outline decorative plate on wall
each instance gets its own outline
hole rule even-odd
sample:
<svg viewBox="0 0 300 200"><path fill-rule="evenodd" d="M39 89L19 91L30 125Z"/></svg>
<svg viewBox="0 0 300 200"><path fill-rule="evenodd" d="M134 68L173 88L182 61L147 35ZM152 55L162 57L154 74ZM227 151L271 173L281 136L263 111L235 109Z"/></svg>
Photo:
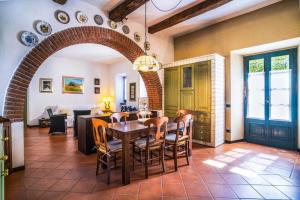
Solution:
<svg viewBox="0 0 300 200"><path fill-rule="evenodd" d="M137 32L135 32L134 35L134 39L136 42L140 42L141 41L141 37L139 33Z"/></svg>
<svg viewBox="0 0 300 200"><path fill-rule="evenodd" d="M144 44L145 51L146 50L150 50L150 42L146 41Z"/></svg>
<svg viewBox="0 0 300 200"><path fill-rule="evenodd" d="M94 18L95 23L98 25L102 25L104 20L103 19L100 15L95 15Z"/></svg>
<svg viewBox="0 0 300 200"><path fill-rule="evenodd" d="M31 47L35 46L39 41L39 40L36 34L33 33L28 31L24 31L20 33L20 39L23 45L24 44L26 46Z"/></svg>
<svg viewBox="0 0 300 200"><path fill-rule="evenodd" d="M76 14L76 18L78 22L82 24L87 23L88 19L87 15L85 14L81 11L77 11Z"/></svg>
<svg viewBox="0 0 300 200"><path fill-rule="evenodd" d="M35 28L38 33L43 36L47 36L51 34L52 30L52 28L50 24L44 21L39 20L35 25Z"/></svg>
<svg viewBox="0 0 300 200"><path fill-rule="evenodd" d="M109 19L108 24L110 27L110 28L115 29L117 28L117 23L111 20L110 21Z"/></svg>
<svg viewBox="0 0 300 200"><path fill-rule="evenodd" d="M56 18L60 23L65 24L69 23L70 19L69 15L64 11L58 10L56 11L55 12L55 16Z"/></svg>
<svg viewBox="0 0 300 200"><path fill-rule="evenodd" d="M128 26L126 25L125 24L122 28L123 33L125 34L129 34L130 32L130 30Z"/></svg>

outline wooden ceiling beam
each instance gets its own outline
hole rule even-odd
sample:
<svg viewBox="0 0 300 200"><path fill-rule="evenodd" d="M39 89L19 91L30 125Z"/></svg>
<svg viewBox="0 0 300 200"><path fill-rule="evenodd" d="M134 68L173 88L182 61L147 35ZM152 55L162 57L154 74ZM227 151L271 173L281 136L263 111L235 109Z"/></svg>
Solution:
<svg viewBox="0 0 300 200"><path fill-rule="evenodd" d="M155 33L173 26L179 23L199 15L219 7L233 0L205 0L205 1L195 5L172 16L158 23L153 25L148 28L148 32L151 34Z"/></svg>
<svg viewBox="0 0 300 200"><path fill-rule="evenodd" d="M138 8L144 4L145 4L145 0L130 0L126 0L123 2L115 8L110 11L109 14L109 19L115 21L115 22L119 22L123 20L127 16ZM148 0L146 0L146 1L150 1Z"/></svg>

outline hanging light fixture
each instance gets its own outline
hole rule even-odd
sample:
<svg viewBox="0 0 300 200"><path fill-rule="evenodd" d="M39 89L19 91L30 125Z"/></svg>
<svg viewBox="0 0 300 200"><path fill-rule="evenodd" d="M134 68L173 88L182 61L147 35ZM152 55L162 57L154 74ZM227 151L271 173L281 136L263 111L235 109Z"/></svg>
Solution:
<svg viewBox="0 0 300 200"><path fill-rule="evenodd" d="M147 50L146 46L147 42L147 9L146 4L147 6L147 0L145 0L145 34L144 51L144 55L140 56L134 61L133 65L133 69L135 70L144 72L157 71L160 69L160 65L157 60L153 57L149 55L147 55Z"/></svg>

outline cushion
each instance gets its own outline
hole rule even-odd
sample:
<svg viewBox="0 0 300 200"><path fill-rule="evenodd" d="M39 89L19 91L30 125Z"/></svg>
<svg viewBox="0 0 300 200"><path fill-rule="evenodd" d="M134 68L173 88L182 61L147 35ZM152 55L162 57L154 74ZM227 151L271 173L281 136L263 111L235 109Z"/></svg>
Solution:
<svg viewBox="0 0 300 200"><path fill-rule="evenodd" d="M60 114L67 114L69 116L73 115L73 113L71 109L65 108L60 108L58 112Z"/></svg>
<svg viewBox="0 0 300 200"><path fill-rule="evenodd" d="M122 150L122 141L118 139L113 139L112 141L108 141L107 143L109 150L113 152L120 151Z"/></svg>
<svg viewBox="0 0 300 200"><path fill-rule="evenodd" d="M172 134L167 134L165 138L166 141L175 142L176 138L176 134L170 133ZM180 136L179 137L178 141L181 141L189 138L188 137L187 135L183 136L178 135Z"/></svg>
<svg viewBox="0 0 300 200"><path fill-rule="evenodd" d="M99 115L103 114L102 109L101 111L100 107L95 107L91 108L91 115Z"/></svg>
<svg viewBox="0 0 300 200"><path fill-rule="evenodd" d="M135 145L141 148L147 147L146 146L147 138L145 137L143 138L138 139L135 141ZM154 140L154 138L151 138L150 137L149 142L153 142Z"/></svg>

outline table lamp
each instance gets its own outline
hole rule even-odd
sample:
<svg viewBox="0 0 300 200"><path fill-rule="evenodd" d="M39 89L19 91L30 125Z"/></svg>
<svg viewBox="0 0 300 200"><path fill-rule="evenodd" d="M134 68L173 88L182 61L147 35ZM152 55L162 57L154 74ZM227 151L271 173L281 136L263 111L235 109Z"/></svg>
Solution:
<svg viewBox="0 0 300 200"><path fill-rule="evenodd" d="M105 105L105 111L110 111L110 106L112 105L110 105L112 101L112 97L111 96L107 96L103 98L103 101Z"/></svg>

